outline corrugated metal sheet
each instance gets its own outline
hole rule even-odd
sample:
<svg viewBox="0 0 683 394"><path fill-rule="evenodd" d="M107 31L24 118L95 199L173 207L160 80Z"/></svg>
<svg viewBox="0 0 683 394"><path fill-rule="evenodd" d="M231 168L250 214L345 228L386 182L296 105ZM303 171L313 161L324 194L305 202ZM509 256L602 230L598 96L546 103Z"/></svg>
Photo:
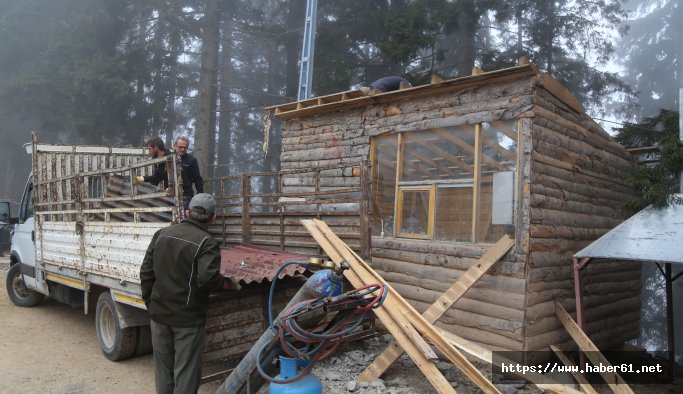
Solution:
<svg viewBox="0 0 683 394"><path fill-rule="evenodd" d="M683 264L683 249L681 245L683 232L683 205L672 205L664 209L654 209L650 207L646 208L622 223L574 255L574 257L581 258L585 257L596 258L620 259Z"/></svg>
<svg viewBox="0 0 683 394"><path fill-rule="evenodd" d="M280 251L252 245L240 245L232 248L221 250L221 273L226 276L230 277L236 281L248 284L252 282L261 283L264 279L270 281L272 280L276 272L281 265L290 260L307 261L312 256L304 254ZM279 277L280 279L286 276L292 276L299 275L305 272L304 268L294 265L290 265L283 270Z"/></svg>

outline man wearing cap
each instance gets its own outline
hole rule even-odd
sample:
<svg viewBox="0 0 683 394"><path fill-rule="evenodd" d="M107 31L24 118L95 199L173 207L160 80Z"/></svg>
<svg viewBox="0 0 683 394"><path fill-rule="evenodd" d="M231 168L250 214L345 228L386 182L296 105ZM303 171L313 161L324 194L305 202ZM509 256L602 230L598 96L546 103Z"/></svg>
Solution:
<svg viewBox="0 0 683 394"><path fill-rule="evenodd" d="M215 219L216 200L209 194L201 193L193 197L185 213L186 217L181 223L171 225L157 231L154 235L145 255L140 271L142 296L150 316L154 361L156 393L196 393L199 387L204 349L205 332L204 328L207 312L209 293L231 288L231 282L220 273L220 251L218 242L207 232L208 227Z"/></svg>

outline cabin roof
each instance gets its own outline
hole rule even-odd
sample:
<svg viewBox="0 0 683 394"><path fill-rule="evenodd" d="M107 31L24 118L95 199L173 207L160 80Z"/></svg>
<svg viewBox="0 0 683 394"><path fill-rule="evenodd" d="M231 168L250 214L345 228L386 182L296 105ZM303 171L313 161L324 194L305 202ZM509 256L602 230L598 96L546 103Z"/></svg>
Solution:
<svg viewBox="0 0 683 394"><path fill-rule="evenodd" d="M560 99L578 112L584 113L583 108L577 99L562 85L547 74L541 72L532 63L488 72L479 72L472 75L446 80L437 79L429 84L416 86L405 89L372 95L368 95L360 90L352 90L279 105L265 108L281 120L287 120L323 114L376 104L407 100L418 97L431 96L451 91L456 91L492 83L529 77L537 77L536 83L543 86Z"/></svg>

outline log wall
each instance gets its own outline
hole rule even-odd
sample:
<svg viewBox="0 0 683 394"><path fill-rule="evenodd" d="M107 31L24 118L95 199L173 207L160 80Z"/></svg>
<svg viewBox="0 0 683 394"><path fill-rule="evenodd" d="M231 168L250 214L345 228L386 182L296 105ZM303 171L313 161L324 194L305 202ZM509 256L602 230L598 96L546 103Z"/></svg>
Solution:
<svg viewBox="0 0 683 394"><path fill-rule="evenodd" d="M588 117L571 109L542 87L537 87L534 97L534 111L531 147L525 156L531 163L531 177L529 181L529 252L525 328L525 350L546 349L549 344L574 344L555 316L554 302L559 300L568 311L575 312L572 261L572 255L619 224L623 219L621 208L632 195L632 190L625 182L636 168L627 151ZM584 300L586 312L587 333L600 349L608 349L638 336L641 280L640 264L619 262L594 262L582 271L586 291Z"/></svg>

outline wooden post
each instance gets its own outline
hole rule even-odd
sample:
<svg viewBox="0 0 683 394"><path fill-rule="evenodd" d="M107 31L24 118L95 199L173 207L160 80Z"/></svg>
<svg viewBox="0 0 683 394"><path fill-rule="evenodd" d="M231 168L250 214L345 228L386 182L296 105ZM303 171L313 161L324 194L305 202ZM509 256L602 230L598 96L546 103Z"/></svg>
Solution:
<svg viewBox="0 0 683 394"><path fill-rule="evenodd" d="M369 167L367 161L363 161L360 170L360 188L361 192L360 209L360 237L361 257L366 258L370 257L371 240L370 217L370 201L369 184L370 180L369 173Z"/></svg>
<svg viewBox="0 0 683 394"><path fill-rule="evenodd" d="M666 302L667 314L667 329L668 351L668 357L671 375L673 378L673 373L675 366L675 348L674 325L673 300L672 287L672 268L671 263L665 263Z"/></svg>
<svg viewBox="0 0 683 394"><path fill-rule="evenodd" d="M251 187L250 176L246 175L242 175L242 239L243 243L251 243L251 234L250 211L250 191Z"/></svg>

